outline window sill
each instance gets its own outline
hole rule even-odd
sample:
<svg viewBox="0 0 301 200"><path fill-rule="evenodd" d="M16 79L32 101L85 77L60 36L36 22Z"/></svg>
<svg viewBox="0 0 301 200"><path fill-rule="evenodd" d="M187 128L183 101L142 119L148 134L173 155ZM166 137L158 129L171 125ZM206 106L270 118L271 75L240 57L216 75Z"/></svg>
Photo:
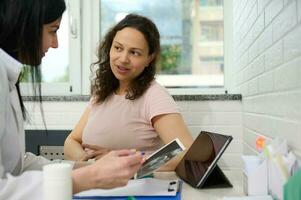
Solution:
<svg viewBox="0 0 301 200"><path fill-rule="evenodd" d="M242 97L241 98L241 94L188 94L178 95L174 94L176 95L172 95L175 101L241 101ZM53 102L57 101L64 102L64 101L69 102L77 102L75 101L81 102L81 101L85 102L89 101L90 96L88 95L76 95L72 96L44 96L42 97L42 101L53 101ZM23 100L26 101L34 101L34 98L31 96L23 96Z"/></svg>

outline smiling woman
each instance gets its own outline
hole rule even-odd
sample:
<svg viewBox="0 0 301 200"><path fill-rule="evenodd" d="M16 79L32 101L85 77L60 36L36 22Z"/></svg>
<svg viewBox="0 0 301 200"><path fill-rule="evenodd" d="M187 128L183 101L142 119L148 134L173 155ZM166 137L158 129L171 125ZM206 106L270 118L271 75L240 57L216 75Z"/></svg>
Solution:
<svg viewBox="0 0 301 200"><path fill-rule="evenodd" d="M133 28L124 28L116 33L116 35L113 41L112 46L110 52L110 63L111 69L114 75L119 81L119 87L115 93L119 95L124 95L127 91L131 84L144 70L149 64L153 60L154 54L150 55L149 52L148 45L145 39L143 34L139 31Z"/></svg>
<svg viewBox="0 0 301 200"><path fill-rule="evenodd" d="M96 68L96 77L92 82L92 90L97 102L103 101L111 94L121 89L123 94L126 92L126 98L133 100L141 96L146 90L154 79L156 71L156 66L160 53L160 35L156 26L152 21L145 17L131 14L126 17L111 29L104 38L102 43L99 48L98 55L99 61L93 64ZM123 73L122 79L126 80L126 85L119 79L120 73ZM121 69L129 69L126 74Z"/></svg>
<svg viewBox="0 0 301 200"><path fill-rule="evenodd" d="M113 149L136 149L147 153L151 153L175 138L179 138L183 144L187 147L192 143L192 138L184 122L175 102L164 87L158 84L155 80L155 75L157 60L160 53L160 35L154 23L149 19L140 15L129 14L111 29L106 35L99 48L98 61L93 65L96 69L96 76L92 81L92 97L89 105L83 114L79 122L65 141L64 151L67 159L78 160L87 160L91 158L97 159ZM172 170L179 160L174 160L167 169Z"/></svg>

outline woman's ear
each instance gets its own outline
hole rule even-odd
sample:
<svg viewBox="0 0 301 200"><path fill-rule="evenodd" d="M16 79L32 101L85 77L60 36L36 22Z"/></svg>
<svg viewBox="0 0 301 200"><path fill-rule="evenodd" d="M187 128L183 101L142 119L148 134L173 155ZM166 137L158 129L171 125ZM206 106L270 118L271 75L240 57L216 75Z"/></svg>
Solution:
<svg viewBox="0 0 301 200"><path fill-rule="evenodd" d="M152 62L155 56L156 55L152 54L150 56L149 54L148 61L148 65Z"/></svg>

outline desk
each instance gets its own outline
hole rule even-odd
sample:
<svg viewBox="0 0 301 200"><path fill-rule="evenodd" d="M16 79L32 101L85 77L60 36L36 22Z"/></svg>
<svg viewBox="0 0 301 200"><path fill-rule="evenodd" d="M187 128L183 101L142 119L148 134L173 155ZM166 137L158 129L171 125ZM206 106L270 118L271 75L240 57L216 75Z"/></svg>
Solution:
<svg viewBox="0 0 301 200"><path fill-rule="evenodd" d="M233 185L233 188L208 189L196 189L184 182L183 184L182 191L182 200L203 200L201 199L208 200L221 200L224 198L222 197L231 196L244 196L243 189L242 173L237 171L223 171L227 177ZM177 175L173 172L155 172L154 177L160 179L176 179Z"/></svg>

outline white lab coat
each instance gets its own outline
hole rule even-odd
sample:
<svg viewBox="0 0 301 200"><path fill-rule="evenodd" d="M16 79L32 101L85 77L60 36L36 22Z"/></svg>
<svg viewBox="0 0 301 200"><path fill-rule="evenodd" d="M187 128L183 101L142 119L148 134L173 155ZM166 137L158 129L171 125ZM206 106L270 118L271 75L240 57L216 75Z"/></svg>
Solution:
<svg viewBox="0 0 301 200"><path fill-rule="evenodd" d="M51 162L42 157L34 155L30 153L25 153L25 135L22 114L15 85L23 65L10 56L0 48L0 179L0 200L29 200L42 199L43 191L42 192L43 179L41 170L43 165Z"/></svg>

